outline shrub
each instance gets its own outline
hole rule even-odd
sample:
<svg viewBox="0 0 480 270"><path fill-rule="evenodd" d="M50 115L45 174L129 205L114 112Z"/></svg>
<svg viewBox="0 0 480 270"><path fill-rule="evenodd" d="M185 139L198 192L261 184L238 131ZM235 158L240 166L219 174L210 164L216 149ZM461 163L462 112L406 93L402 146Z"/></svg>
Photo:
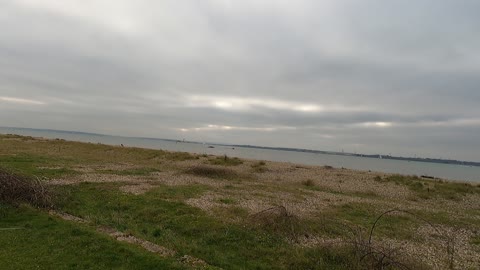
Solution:
<svg viewBox="0 0 480 270"><path fill-rule="evenodd" d="M239 176L235 171L228 169L224 168L220 168L208 166L196 166L186 170L185 173L203 177L205 177L217 179L227 179L238 178Z"/></svg>
<svg viewBox="0 0 480 270"><path fill-rule="evenodd" d="M269 170L266 167L266 162L264 161L260 161L258 162L251 165L251 166L254 172L261 173L263 173Z"/></svg>
<svg viewBox="0 0 480 270"><path fill-rule="evenodd" d="M222 157L217 157L213 159L209 160L209 163L213 165L234 166L235 166L243 164L243 161L240 159L236 157L230 158L226 155Z"/></svg>
<svg viewBox="0 0 480 270"><path fill-rule="evenodd" d="M311 187L315 186L315 182L311 179L307 179L309 180L302 181L302 183L304 186Z"/></svg>
<svg viewBox="0 0 480 270"><path fill-rule="evenodd" d="M297 241L300 235L304 235L306 231L302 222L297 216L290 212L283 206L276 206L271 208L261 211L250 216L250 222L255 226L260 228L277 234L282 235L293 241Z"/></svg>
<svg viewBox="0 0 480 270"><path fill-rule="evenodd" d="M0 201L3 202L14 205L18 205L21 203L28 203L36 207L52 207L52 199L49 191L43 182L39 179L35 177L30 177L14 173L8 170L0 168Z"/></svg>

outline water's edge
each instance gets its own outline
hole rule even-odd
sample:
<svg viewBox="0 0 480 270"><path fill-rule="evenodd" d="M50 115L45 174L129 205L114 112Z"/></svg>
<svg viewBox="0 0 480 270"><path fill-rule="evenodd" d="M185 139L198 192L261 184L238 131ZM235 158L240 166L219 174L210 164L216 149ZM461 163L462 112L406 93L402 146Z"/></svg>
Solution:
<svg viewBox="0 0 480 270"><path fill-rule="evenodd" d="M178 142L170 140L142 138L136 138L72 132L72 133L49 130L24 129L20 128L4 128L0 127L0 134L14 134L52 139L58 138L73 141L96 143L101 143L111 145L118 145L122 144L128 146L203 154L222 155L241 158L272 161L285 162L308 165L327 165L339 168L353 169L363 171L375 171L387 173L395 173L409 175L426 175L434 177L456 181L465 181L469 182L480 183L480 167L410 161L399 160L379 159L363 157L290 151L232 146L215 145L187 142Z"/></svg>

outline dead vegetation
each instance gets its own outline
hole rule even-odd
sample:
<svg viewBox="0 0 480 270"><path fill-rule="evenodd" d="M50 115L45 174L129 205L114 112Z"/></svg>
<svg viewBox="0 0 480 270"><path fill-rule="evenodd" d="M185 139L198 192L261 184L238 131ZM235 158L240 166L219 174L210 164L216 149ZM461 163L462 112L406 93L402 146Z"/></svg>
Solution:
<svg viewBox="0 0 480 270"><path fill-rule="evenodd" d="M238 178L239 174L235 171L231 169L214 167L212 166L200 165L199 165L189 168L184 171L185 173L193 175L202 177L206 177L216 179L224 179L228 180L229 179Z"/></svg>
<svg viewBox="0 0 480 270"><path fill-rule="evenodd" d="M259 212L249 216L249 223L256 227L287 237L290 241L297 242L300 236L306 234L306 231L302 222L296 215L287 210L286 206L275 206Z"/></svg>
<svg viewBox="0 0 480 270"><path fill-rule="evenodd" d="M50 193L43 181L36 177L30 177L18 174L0 167L0 201L3 202L14 205L18 205L22 203L27 203L32 205L32 206L45 208L52 207L52 198Z"/></svg>
<svg viewBox="0 0 480 270"><path fill-rule="evenodd" d="M351 233L351 237L345 240L346 244L351 246L355 252L355 256L360 264L367 269L398 269L402 270L419 269L426 269L430 268L420 260L413 259L411 254L410 254L398 246L391 245L384 241L374 241L374 234L375 230L385 216L393 214L405 214L413 217L418 221L427 224L430 228L430 230L435 231L440 238L444 250L445 266L449 269L455 269L456 245L456 235L443 230L423 217L409 211L398 209L391 209L380 214L374 221L368 232L357 226L353 227L345 225Z"/></svg>
<svg viewBox="0 0 480 270"><path fill-rule="evenodd" d="M266 162L264 161L260 161L252 164L251 167L252 168L254 172L259 173L264 173L268 171L267 167L266 166Z"/></svg>
<svg viewBox="0 0 480 270"><path fill-rule="evenodd" d="M209 164L216 165L231 166L235 166L243 164L243 160L240 159L236 157L231 158L226 155L222 156L224 157L219 156L208 160Z"/></svg>

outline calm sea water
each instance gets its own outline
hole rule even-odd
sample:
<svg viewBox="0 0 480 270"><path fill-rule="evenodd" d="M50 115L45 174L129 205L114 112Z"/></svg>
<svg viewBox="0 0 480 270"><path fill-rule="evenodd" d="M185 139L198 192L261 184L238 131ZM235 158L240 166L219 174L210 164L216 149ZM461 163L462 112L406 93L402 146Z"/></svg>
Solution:
<svg viewBox="0 0 480 270"><path fill-rule="evenodd" d="M97 135L38 130L15 128L0 128L0 133L4 134L8 133L15 134L49 138L59 138L67 140L115 145L133 146L138 147L204 154L225 155L242 158L273 161L289 162L308 165L328 165L339 168L344 167L350 169L367 170L390 173L395 173L411 175L429 175L445 179L474 182L480 183L480 167L433 163L379 159L371 158L347 156L309 153L286 151L237 147L218 146L216 145L210 149L208 144L178 142L159 139L134 138L104 135Z"/></svg>

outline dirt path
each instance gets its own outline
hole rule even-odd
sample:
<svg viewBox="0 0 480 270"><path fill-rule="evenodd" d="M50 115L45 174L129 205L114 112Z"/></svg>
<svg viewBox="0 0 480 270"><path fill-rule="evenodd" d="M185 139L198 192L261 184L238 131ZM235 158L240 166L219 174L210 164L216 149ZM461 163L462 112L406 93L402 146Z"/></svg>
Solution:
<svg viewBox="0 0 480 270"><path fill-rule="evenodd" d="M107 235L111 237L120 242L124 242L141 247L149 252L154 253L162 257L173 257L177 256L178 252L156 244L146 240L136 237L132 235L121 232L113 228L106 226L97 226L96 231ZM194 268L195 269L221 269L221 268L212 266L200 259L189 255L182 255L178 260L183 264ZM50 215L55 216L68 221L85 224L91 223L88 220L75 216L65 213L50 210L49 213Z"/></svg>

